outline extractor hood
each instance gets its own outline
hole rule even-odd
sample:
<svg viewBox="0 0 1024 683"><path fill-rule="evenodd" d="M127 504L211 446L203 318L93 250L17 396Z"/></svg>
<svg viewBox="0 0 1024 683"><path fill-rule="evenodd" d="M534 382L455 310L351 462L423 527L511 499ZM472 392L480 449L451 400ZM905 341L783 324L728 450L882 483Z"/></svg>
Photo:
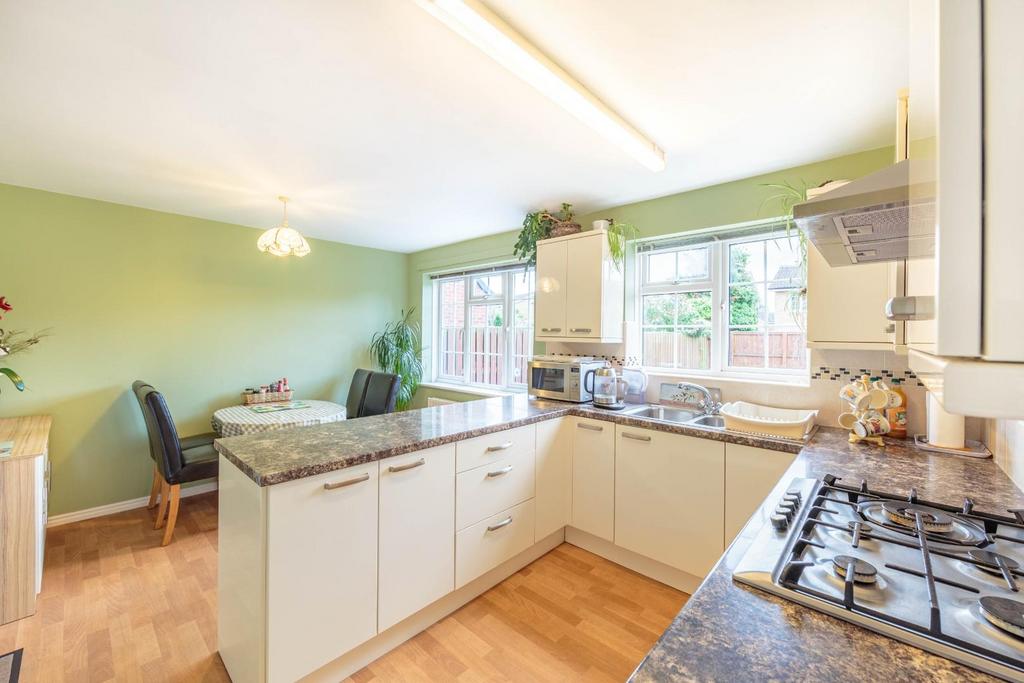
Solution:
<svg viewBox="0 0 1024 683"><path fill-rule="evenodd" d="M910 160L904 160L892 166L841 186L794 207L793 216L796 223L831 266L839 266L933 256L935 244L934 182L919 182L915 173L915 186L910 184Z"/></svg>

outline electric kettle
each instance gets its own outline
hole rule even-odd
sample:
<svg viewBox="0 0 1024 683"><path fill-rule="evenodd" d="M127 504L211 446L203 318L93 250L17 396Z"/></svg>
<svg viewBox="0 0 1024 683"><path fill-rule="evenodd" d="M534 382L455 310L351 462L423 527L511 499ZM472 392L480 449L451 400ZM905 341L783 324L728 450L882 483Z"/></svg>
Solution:
<svg viewBox="0 0 1024 683"><path fill-rule="evenodd" d="M584 378L584 388L593 395L593 402L596 407L612 409L620 409L625 407L624 399L628 384L625 379L618 376L616 370L610 366L588 371Z"/></svg>

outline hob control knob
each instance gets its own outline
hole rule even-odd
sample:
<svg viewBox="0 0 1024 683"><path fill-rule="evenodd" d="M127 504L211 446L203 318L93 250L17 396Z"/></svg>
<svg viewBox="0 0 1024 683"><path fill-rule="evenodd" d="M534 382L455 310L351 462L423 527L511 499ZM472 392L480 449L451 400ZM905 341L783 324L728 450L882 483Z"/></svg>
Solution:
<svg viewBox="0 0 1024 683"><path fill-rule="evenodd" d="M786 493L784 497L787 498L792 498L796 500L798 505L802 498L801 493L797 490L791 490Z"/></svg>
<svg viewBox="0 0 1024 683"><path fill-rule="evenodd" d="M798 505L790 501L783 500L778 504L777 509L780 510L786 510L791 515L795 514Z"/></svg>
<svg viewBox="0 0 1024 683"><path fill-rule="evenodd" d="M784 495L782 500L793 503L796 508L799 508L801 501L799 494L790 492Z"/></svg>
<svg viewBox="0 0 1024 683"><path fill-rule="evenodd" d="M770 518L773 527L779 531L785 531L788 527L789 519L786 515L780 514L773 514Z"/></svg>
<svg viewBox="0 0 1024 683"><path fill-rule="evenodd" d="M776 508L775 513L777 515L781 515L786 516L787 522L792 520L795 515L795 511L789 507L784 507L780 505Z"/></svg>

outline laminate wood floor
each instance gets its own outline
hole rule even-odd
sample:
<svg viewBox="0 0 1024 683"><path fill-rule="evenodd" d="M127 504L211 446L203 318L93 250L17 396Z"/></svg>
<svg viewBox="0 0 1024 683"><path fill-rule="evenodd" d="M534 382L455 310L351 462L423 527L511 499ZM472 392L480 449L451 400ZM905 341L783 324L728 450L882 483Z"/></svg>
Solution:
<svg viewBox="0 0 1024 683"><path fill-rule="evenodd" d="M161 533L152 529L153 512L142 509L49 529L43 588L36 615L0 627L0 653L24 647L22 678L24 682L140 681L229 681L216 649L216 493L184 498L173 543L160 547ZM687 595L565 543L446 618L352 676L351 681L440 681L457 680L566 681L624 681L686 601Z"/></svg>

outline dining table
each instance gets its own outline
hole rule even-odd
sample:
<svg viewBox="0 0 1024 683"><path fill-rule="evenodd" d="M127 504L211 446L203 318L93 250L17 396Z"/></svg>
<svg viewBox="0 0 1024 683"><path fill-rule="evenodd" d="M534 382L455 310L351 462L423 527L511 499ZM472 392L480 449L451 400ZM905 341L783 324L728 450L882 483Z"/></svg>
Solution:
<svg viewBox="0 0 1024 683"><path fill-rule="evenodd" d="M219 437L229 437L303 426L308 426L340 421L346 419L346 407L329 401L313 400L296 400L231 406L216 410L211 419L212 427Z"/></svg>

